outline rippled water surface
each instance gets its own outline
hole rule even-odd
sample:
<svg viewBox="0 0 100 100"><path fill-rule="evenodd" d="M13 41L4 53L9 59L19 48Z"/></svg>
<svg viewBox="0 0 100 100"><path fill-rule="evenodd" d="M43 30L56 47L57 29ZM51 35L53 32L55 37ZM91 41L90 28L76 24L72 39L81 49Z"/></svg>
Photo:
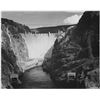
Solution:
<svg viewBox="0 0 100 100"><path fill-rule="evenodd" d="M50 80L50 76L44 72L43 71L41 67L35 67L37 68L32 68L24 72L22 83L22 88L31 88L29 89L34 88L54 88L55 87L51 79Z"/></svg>

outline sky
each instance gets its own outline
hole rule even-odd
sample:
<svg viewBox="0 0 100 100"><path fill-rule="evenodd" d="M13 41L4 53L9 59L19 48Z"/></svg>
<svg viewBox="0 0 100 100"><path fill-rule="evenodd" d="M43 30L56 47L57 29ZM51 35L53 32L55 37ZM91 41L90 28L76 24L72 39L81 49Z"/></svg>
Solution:
<svg viewBox="0 0 100 100"><path fill-rule="evenodd" d="M69 12L59 11L61 12L57 11L50 11L52 12L48 11L49 12L42 11L44 12L40 11L42 12L37 11L36 13L36 11L32 12L31 10L31 12L27 11L23 12L25 11L19 11L21 12L15 11L14 12L8 11L4 11L6 12L2 12L2 16L3 18L7 18L13 20L22 24L24 24L30 27L31 28L41 27L50 26L60 25L67 24L73 24L77 23L83 13L84 12Z"/></svg>

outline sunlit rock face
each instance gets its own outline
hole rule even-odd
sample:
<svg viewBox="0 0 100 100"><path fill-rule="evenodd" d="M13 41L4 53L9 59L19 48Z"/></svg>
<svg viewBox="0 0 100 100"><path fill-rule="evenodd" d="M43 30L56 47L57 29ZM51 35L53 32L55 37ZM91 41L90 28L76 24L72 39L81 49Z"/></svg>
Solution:
<svg viewBox="0 0 100 100"><path fill-rule="evenodd" d="M79 22L77 25L69 27L65 33L65 36L61 38L61 36L57 38L53 46L51 58L50 57L44 61L43 66L44 71L48 72L56 85L57 86L63 88L98 88L99 86L99 12L85 12L79 21Z"/></svg>
<svg viewBox="0 0 100 100"><path fill-rule="evenodd" d="M13 78L15 83L16 80L16 86L14 88L18 88L18 86L20 82L19 78L18 78L20 74L23 70L23 62L27 61L28 59L28 52L27 47L24 40L21 35L21 33L24 33L29 31L29 29L27 27L12 21L12 20L5 19L1 19L1 28L2 36L1 34L2 39L2 43L1 50L2 48L1 52L2 51L1 55L2 61L1 67L2 71L1 70L2 74L2 88L13 88L13 87Z"/></svg>
<svg viewBox="0 0 100 100"><path fill-rule="evenodd" d="M10 36L11 38L11 46L17 59L17 63L20 68L24 71L25 67L24 69L25 65L25 64L27 61L29 59L27 46L24 39L22 38L21 34L18 34L14 36Z"/></svg>

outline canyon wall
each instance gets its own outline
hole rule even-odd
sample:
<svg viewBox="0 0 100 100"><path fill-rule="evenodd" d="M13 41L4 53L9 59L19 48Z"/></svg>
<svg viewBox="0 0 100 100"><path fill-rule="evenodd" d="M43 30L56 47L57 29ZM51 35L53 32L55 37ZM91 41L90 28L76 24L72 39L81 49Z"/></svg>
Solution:
<svg viewBox="0 0 100 100"><path fill-rule="evenodd" d="M28 52L27 47L25 43L25 41L22 37L21 34L25 34L29 32L30 32L30 30L27 26L14 22L14 21L2 18L1 21L1 31L2 35L1 36L2 40L1 47L1 61L2 59L1 66L1 71L2 69L1 73L2 87L3 88L18 88L18 87L21 82L19 79L19 77L23 71L24 63L28 60L29 56L28 58Z"/></svg>
<svg viewBox="0 0 100 100"><path fill-rule="evenodd" d="M95 12L93 12L89 11L91 12L84 12L83 16L82 16L77 25L72 26L66 29L65 34L61 36L58 37L55 42L53 48L49 52L52 50L51 58L50 56L44 60L42 67L43 67L43 70L50 74L52 80L53 80L57 87L62 88L98 88L99 86L99 12L93 11Z"/></svg>

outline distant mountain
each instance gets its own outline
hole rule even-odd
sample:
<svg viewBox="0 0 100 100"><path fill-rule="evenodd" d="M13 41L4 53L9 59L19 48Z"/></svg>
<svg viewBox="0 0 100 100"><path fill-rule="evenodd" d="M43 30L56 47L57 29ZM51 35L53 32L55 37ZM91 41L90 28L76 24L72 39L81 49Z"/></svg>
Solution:
<svg viewBox="0 0 100 100"><path fill-rule="evenodd" d="M43 27L31 29L32 33L38 33L36 34L40 33L38 34L43 33L41 34L45 33L44 34L51 32L49 33L56 33L60 30L64 31L69 27L74 25L58 25L60 26L55 26Z"/></svg>

